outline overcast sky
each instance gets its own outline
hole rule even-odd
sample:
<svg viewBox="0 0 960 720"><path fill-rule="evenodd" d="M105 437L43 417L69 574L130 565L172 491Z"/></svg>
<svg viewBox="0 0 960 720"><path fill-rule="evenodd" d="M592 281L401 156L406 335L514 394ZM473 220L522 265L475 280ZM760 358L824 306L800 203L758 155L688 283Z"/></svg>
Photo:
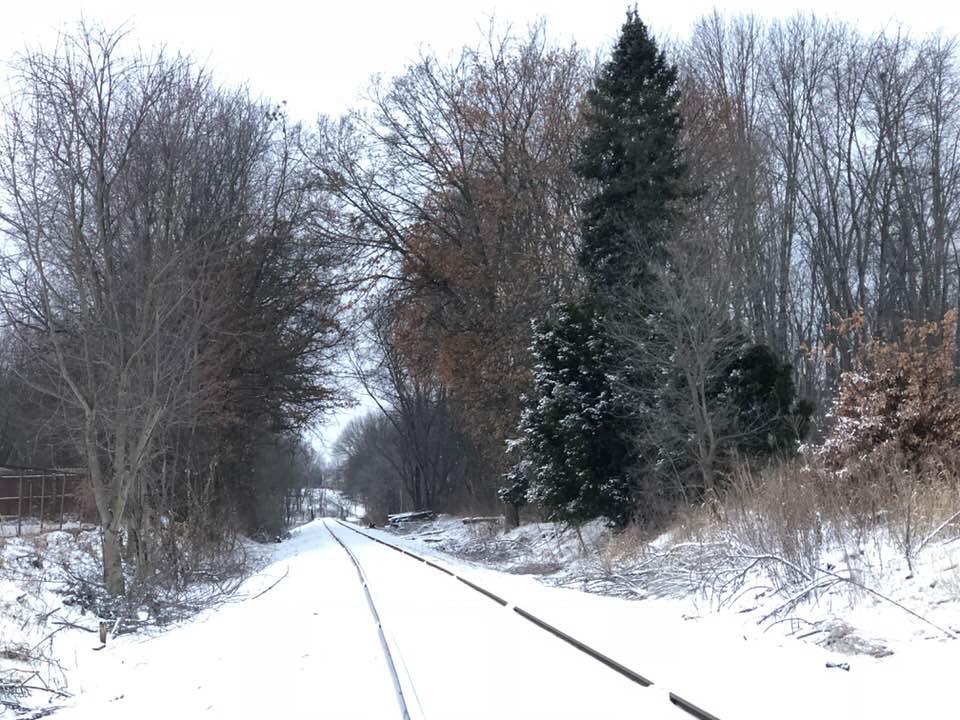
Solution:
<svg viewBox="0 0 960 720"><path fill-rule="evenodd" d="M59 30L75 24L81 17L112 27L125 25L145 48L160 45L185 52L207 65L221 82L248 83L254 92L278 102L285 99L291 116L308 122L320 113L334 115L355 104L374 73L395 74L425 46L444 56L480 39L480 30L493 15L499 23L523 27L540 17L546 17L549 34L555 39L575 39L583 48L607 48L616 36L629 3L622 0L551 2L544 0L445 0L386 2L367 0L273 0L256 2L208 0L90 0L75 2L48 0L6 0L0 22L0 57L7 59L25 47L50 46ZM685 37L694 20L716 7L730 14L752 12L767 17L781 17L800 11L850 20L871 31L900 21L918 34L942 30L950 34L960 33L960 8L953 2L872 0L825 0L715 3L704 0L662 0L636 3L641 17L660 36ZM352 413L343 413L323 430L320 437L329 442Z"/></svg>
<svg viewBox="0 0 960 720"><path fill-rule="evenodd" d="M479 29L492 14L500 21L522 26L543 15L553 37L574 38L587 49L608 46L615 36L628 3L621 0L550 2L543 0L445 0L385 2L366 0L270 0L257 2L194 0L89 0L78 2L47 0L7 0L0 23L0 56L8 57L25 46L49 44L59 28L75 23L81 15L111 27L126 23L144 46L164 45L187 52L216 70L216 77L229 82L248 82L255 91L278 101L286 100L292 115L306 120L320 113L335 114L353 103L373 73L394 74L425 45L444 55L479 38ZM914 0L909 2L824 0L760 2L736 1L718 6L730 13L752 11L765 16L782 15L801 10L842 17L875 28L899 19L920 33L942 28L950 32L960 31L960 12L955 3ZM695 19L711 10L717 3L701 0L638 2L641 17L659 34L684 36Z"/></svg>

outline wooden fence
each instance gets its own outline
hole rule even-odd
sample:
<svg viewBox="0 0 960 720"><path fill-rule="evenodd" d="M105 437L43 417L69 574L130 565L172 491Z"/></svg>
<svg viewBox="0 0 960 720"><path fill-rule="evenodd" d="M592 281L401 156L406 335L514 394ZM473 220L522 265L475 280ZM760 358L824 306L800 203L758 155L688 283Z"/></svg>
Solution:
<svg viewBox="0 0 960 720"><path fill-rule="evenodd" d="M84 473L80 469L66 468L0 467L0 536L29 534L55 528L62 529L66 519L83 521L90 512L84 501L83 487Z"/></svg>

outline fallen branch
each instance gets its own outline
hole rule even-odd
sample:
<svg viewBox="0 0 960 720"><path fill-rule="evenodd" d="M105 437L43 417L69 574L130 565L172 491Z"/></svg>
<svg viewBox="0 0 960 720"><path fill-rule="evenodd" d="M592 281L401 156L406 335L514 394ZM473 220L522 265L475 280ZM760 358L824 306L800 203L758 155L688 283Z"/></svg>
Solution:
<svg viewBox="0 0 960 720"><path fill-rule="evenodd" d="M764 554L756 555L743 553L739 556L745 559L753 560L758 562L765 560L776 561L785 565L809 582L812 581L811 576L806 572L793 563L779 556L770 554Z"/></svg>
<svg viewBox="0 0 960 720"><path fill-rule="evenodd" d="M917 552L921 551L928 543L944 529L960 517L960 510L951 516L937 527L937 528L927 535L917 548Z"/></svg>
<svg viewBox="0 0 960 720"><path fill-rule="evenodd" d="M63 698L69 698L73 696L69 693L51 688L31 685L21 685L25 690L43 692L48 693Z"/></svg>
<svg viewBox="0 0 960 720"><path fill-rule="evenodd" d="M762 595L768 593L772 588L766 585L751 585L731 593L726 600L721 599L718 604L718 608L735 605L737 601L749 592L758 591L762 591Z"/></svg>
<svg viewBox="0 0 960 720"><path fill-rule="evenodd" d="M783 622L800 623L805 623L810 626L815 627L816 623L806 620L807 619L791 616L774 621L764 628L763 632L767 632L771 628ZM809 636L818 632L824 632L818 629L797 637L798 639Z"/></svg>
<svg viewBox="0 0 960 720"><path fill-rule="evenodd" d="M938 625L916 612L887 596L849 577L839 575L823 568L818 568L821 572L853 585L872 594L877 597L888 602L897 607L903 610L914 617L936 629L951 639L957 639L957 636L953 632Z"/></svg>
<svg viewBox="0 0 960 720"><path fill-rule="evenodd" d="M289 572L289 566L283 575L266 588L249 599L253 600L258 598L265 594L279 584L282 580L286 578Z"/></svg>
<svg viewBox="0 0 960 720"><path fill-rule="evenodd" d="M81 630L90 633L96 633L99 631L97 629L93 629L71 622L64 620L57 620L52 622L52 624L71 628Z"/></svg>
<svg viewBox="0 0 960 720"><path fill-rule="evenodd" d="M647 596L647 592L637 586L628 578L621 574L614 573L608 576L623 583L622 584L628 591L641 598L645 598Z"/></svg>
<svg viewBox="0 0 960 720"><path fill-rule="evenodd" d="M811 593L821 589L827 588L835 584L839 580L818 580L820 581L812 582L789 598L783 603L769 612L760 619L757 624L761 624L782 611L794 605L795 605Z"/></svg>

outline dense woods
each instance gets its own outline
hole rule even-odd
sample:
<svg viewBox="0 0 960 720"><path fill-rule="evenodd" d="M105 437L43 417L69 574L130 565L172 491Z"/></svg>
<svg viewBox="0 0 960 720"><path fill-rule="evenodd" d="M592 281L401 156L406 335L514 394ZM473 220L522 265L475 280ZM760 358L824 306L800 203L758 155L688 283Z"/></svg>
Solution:
<svg viewBox="0 0 960 720"><path fill-rule="evenodd" d="M306 126L290 121L280 107L217 84L204 69L183 56L134 52L124 35L83 27L50 50L21 55L0 131L0 222L4 231L0 357L0 464L84 467L103 533L104 589L121 596L130 582L162 576L180 583L223 552L238 531L270 538L283 531L285 493L320 472L302 434L358 391L375 398L378 410L349 424L333 449L336 481L379 522L391 510L416 509L539 517L577 523L601 516L615 526L663 527L683 508L709 505L800 466L863 487L872 467L895 461L917 477L949 465L956 437L954 372L960 275L956 228L960 203L960 71L953 37L916 37L896 27L874 34L807 15L775 21L712 14L697 22L685 40L665 46L631 10L613 46L600 55L552 42L545 23L520 32L495 27L452 60L426 53L399 74L374 81L363 106ZM870 502L901 490L871 485Z"/></svg>

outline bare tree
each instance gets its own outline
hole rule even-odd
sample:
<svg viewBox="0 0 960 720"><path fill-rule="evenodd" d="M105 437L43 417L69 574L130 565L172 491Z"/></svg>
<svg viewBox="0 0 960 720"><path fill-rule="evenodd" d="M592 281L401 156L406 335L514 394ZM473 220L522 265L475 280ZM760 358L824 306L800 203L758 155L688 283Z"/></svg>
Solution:
<svg viewBox="0 0 960 720"><path fill-rule="evenodd" d="M329 254L304 231L315 204L295 154L297 128L287 128L281 114L241 92L221 91L185 57L125 52L124 34L81 26L78 34L63 37L53 53L29 53L18 61L17 92L8 110L0 147L0 221L16 252L7 257L3 307L22 347L31 353L35 372L20 378L58 403L88 472L103 532L104 585L111 595L124 593L121 532L127 529L138 565L160 514L182 512L169 502L173 496L189 505L209 496L229 452L255 445L254 439L301 427L334 400L327 354L340 338L331 313L336 301Z"/></svg>
<svg viewBox="0 0 960 720"><path fill-rule="evenodd" d="M460 419L483 452L491 500L502 469L505 438L512 433L519 415L519 395L529 384L529 320L576 290L577 214L583 188L571 169L580 127L579 102L588 84L591 68L579 49L551 47L541 25L524 35L498 34L492 26L481 47L465 49L453 63L425 55L394 80L374 83L371 114L356 114L324 127L314 158L319 174L333 199L328 235L360 254L380 290L387 289L404 308L395 342L435 348L433 372L456 400Z"/></svg>
<svg viewBox="0 0 960 720"><path fill-rule="evenodd" d="M358 366L358 377L379 408L388 425L387 431L380 433L379 453L390 467L390 475L397 480L405 498L417 509L451 510L458 503L483 503L475 481L478 474L469 469L477 465L474 446L465 436L456 417L450 392L435 372L431 348L421 348L417 356L409 356L409 346L397 342L396 308L384 306L371 318L370 327L368 366Z"/></svg>
<svg viewBox="0 0 960 720"><path fill-rule="evenodd" d="M900 334L905 320L928 321L941 317L958 299L955 239L958 128L949 109L958 102L955 42L938 36L917 41L897 27L868 37L844 24L804 15L768 24L752 17L725 18L715 13L696 24L690 43L681 49L688 162L696 185L711 199L710 215L704 217L721 249L730 285L729 308L732 317L744 320L753 339L768 343L798 367L801 390L825 406L842 370L849 367L856 339L840 331L840 320L862 311L871 330L891 338Z"/></svg>

